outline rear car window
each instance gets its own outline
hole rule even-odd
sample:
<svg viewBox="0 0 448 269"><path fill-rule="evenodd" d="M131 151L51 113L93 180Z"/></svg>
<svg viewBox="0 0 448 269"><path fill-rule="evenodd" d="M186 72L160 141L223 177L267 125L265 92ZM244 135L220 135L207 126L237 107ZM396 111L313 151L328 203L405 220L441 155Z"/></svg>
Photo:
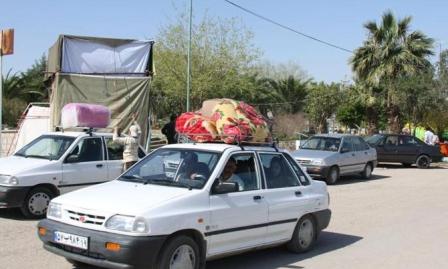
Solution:
<svg viewBox="0 0 448 269"><path fill-rule="evenodd" d="M262 164L267 186L268 189L282 188L289 187L299 186L299 183L295 173L293 172L284 156L282 154L278 154L260 153L260 157Z"/></svg>

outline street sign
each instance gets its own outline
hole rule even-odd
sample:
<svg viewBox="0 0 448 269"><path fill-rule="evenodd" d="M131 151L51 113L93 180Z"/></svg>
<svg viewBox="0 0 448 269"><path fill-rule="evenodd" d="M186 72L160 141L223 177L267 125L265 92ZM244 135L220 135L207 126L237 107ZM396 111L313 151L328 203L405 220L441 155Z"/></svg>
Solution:
<svg viewBox="0 0 448 269"><path fill-rule="evenodd" d="M0 42L0 53L3 57L3 55L8 55L13 54L14 50L14 29L7 29L1 31Z"/></svg>

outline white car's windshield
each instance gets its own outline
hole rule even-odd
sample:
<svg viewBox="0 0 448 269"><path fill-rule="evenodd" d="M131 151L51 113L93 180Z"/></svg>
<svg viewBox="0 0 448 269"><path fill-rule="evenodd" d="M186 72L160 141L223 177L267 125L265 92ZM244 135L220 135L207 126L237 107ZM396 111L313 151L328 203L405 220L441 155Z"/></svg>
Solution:
<svg viewBox="0 0 448 269"><path fill-rule="evenodd" d="M71 145L75 139L74 137L64 136L46 135L42 135L31 142L18 151L13 155L28 158L38 158L52 160L56 160L60 158Z"/></svg>
<svg viewBox="0 0 448 269"><path fill-rule="evenodd" d="M303 149L316 150L330 151L334 151L335 152L339 150L340 142L341 144L341 140L340 138L328 137L320 137L314 136L316 137L311 137L310 139L306 140L304 144L299 148Z"/></svg>
<svg viewBox="0 0 448 269"><path fill-rule="evenodd" d="M158 149L137 164L119 178L119 180L136 182L140 182L146 184L154 184L190 188L202 188L205 184L216 165L220 157L220 153L209 151L203 151L187 149Z"/></svg>

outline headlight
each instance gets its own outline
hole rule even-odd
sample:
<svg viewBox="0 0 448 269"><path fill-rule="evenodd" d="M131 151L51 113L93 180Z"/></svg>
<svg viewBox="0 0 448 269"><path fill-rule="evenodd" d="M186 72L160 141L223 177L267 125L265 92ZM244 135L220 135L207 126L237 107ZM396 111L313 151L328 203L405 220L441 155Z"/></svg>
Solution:
<svg viewBox="0 0 448 269"><path fill-rule="evenodd" d="M313 165L322 165L324 163L323 160L312 160L311 163Z"/></svg>
<svg viewBox="0 0 448 269"><path fill-rule="evenodd" d="M138 218L133 216L115 215L110 218L107 221L105 225L108 229L126 232L130 232L145 233L148 231L148 226L146 222L143 218Z"/></svg>
<svg viewBox="0 0 448 269"><path fill-rule="evenodd" d="M17 185L18 183L18 179L16 177L8 175L0 175L0 184L9 185Z"/></svg>
<svg viewBox="0 0 448 269"><path fill-rule="evenodd" d="M56 203L50 202L50 203L47 210L47 217L51 217L60 219L62 216L62 210L61 205Z"/></svg>

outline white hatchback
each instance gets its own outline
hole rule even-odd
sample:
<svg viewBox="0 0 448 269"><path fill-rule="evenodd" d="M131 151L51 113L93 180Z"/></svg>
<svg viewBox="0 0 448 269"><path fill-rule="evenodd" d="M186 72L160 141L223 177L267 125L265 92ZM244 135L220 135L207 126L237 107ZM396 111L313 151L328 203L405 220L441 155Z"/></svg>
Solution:
<svg viewBox="0 0 448 269"><path fill-rule="evenodd" d="M123 147L112 142L112 134L108 133L82 132L51 132L40 136L19 150L11 156L0 159L0 208L10 208L19 207L24 215L28 217L44 217L49 203L52 198L61 194L90 185L101 183L114 179L122 173L122 157ZM145 156L145 152L141 148L139 154L141 158Z"/></svg>
<svg viewBox="0 0 448 269"><path fill-rule="evenodd" d="M274 147L251 147L222 144L179 144L165 146L154 151L114 181L86 188L57 197L51 201L46 218L38 223L38 233L46 250L62 256L75 265L86 264L109 268L204 268L206 260L234 254L244 251L286 244L291 251L298 252L308 251L313 245L320 231L328 226L330 220L329 197L325 183L312 180L289 154Z"/></svg>

